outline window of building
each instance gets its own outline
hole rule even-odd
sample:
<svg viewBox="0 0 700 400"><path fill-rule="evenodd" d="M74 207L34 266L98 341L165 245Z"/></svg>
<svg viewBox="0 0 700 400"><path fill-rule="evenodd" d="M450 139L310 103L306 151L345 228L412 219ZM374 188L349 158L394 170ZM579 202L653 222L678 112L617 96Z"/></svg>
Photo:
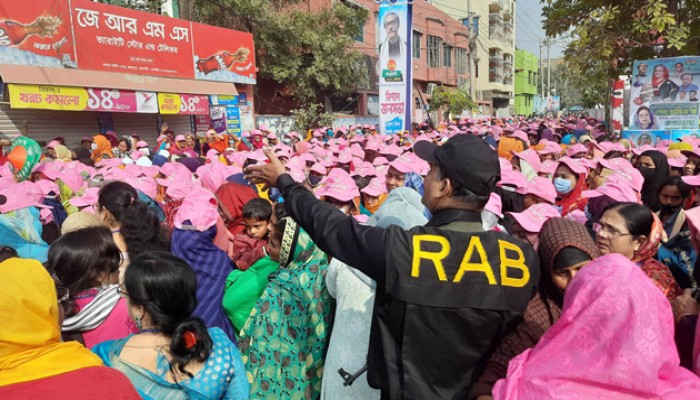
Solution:
<svg viewBox="0 0 700 400"><path fill-rule="evenodd" d="M528 71L528 84L532 84L532 71Z"/></svg>
<svg viewBox="0 0 700 400"><path fill-rule="evenodd" d="M474 65L475 70L474 74L476 79L477 78L479 77L479 64L477 61Z"/></svg>
<svg viewBox="0 0 700 400"><path fill-rule="evenodd" d="M466 75L468 70L467 61L467 53L466 49L458 47L454 49L456 74L461 75Z"/></svg>
<svg viewBox="0 0 700 400"><path fill-rule="evenodd" d="M452 51L453 47L451 46L444 46L443 49L443 66L446 67L451 67L452 65Z"/></svg>
<svg viewBox="0 0 700 400"><path fill-rule="evenodd" d="M412 46L413 58L420 59L421 57L421 47L422 37L423 35L421 33L414 30L412 34Z"/></svg>
<svg viewBox="0 0 700 400"><path fill-rule="evenodd" d="M427 35L427 60L429 68L440 68L440 60L442 44L442 38L435 36Z"/></svg>

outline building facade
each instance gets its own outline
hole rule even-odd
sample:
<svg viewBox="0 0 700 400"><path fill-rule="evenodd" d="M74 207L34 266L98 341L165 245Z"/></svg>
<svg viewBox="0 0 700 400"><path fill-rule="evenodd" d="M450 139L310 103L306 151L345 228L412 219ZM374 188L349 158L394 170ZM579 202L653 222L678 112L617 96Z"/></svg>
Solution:
<svg viewBox="0 0 700 400"><path fill-rule="evenodd" d="M517 49L515 53L515 114L520 115L528 115L533 112L534 98L537 93L537 83L539 78L538 69L539 60L536 55L525 50Z"/></svg>
<svg viewBox="0 0 700 400"><path fill-rule="evenodd" d="M469 29L464 25L430 3L421 1L413 3L412 23L413 81L412 121L420 123L426 120L436 125L440 117L439 112L430 113L426 110L430 102L432 89L440 85L467 88L468 76ZM336 118L335 125L347 125L355 123L378 123L379 119L378 60L379 56L379 4L372 0L347 0L342 3L351 7L360 7L368 11L368 18L361 35L355 38L354 49L364 54L364 66L365 74L352 94L345 99L333 99L332 111ZM259 81L258 85L259 95L269 100L264 103L260 102L256 114L267 114L278 113L281 108L293 108L293 105L275 101L274 96L265 97L274 86L274 82ZM333 6L334 0L307 0L305 10L314 11Z"/></svg>
<svg viewBox="0 0 700 400"><path fill-rule="evenodd" d="M515 111L514 92L515 24L515 0L442 0L433 4L452 17L472 28L472 41L470 57L470 68L472 76L470 92L472 96L479 104L481 114L503 116L512 115Z"/></svg>

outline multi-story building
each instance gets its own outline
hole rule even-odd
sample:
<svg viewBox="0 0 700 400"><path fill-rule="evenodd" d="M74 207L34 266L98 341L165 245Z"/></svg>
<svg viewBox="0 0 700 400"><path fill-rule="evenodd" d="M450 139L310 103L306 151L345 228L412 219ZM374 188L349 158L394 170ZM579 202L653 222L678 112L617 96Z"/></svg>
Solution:
<svg viewBox="0 0 700 400"><path fill-rule="evenodd" d="M427 108L430 102L432 89L440 85L456 87L460 86L466 89L469 75L468 71L469 29L460 22L428 2L413 2L412 26L413 84L412 120L419 123L429 119ZM337 115L336 123L343 124L340 114L345 114L350 119L379 118L379 96L377 71L379 40L379 4L373 0L341 0L347 6L364 8L368 11L369 17L361 34L355 38L354 48L363 54L365 75L358 83L354 92L346 98L332 100L332 110L327 110ZM292 106L276 101L272 95L265 97L273 85L260 81L258 87L260 91L259 95L267 99L266 104L260 104L259 114L279 114L281 109ZM335 0L308 0L299 7L312 11L332 6ZM440 112L430 113L431 121L435 124L440 120Z"/></svg>
<svg viewBox="0 0 700 400"><path fill-rule="evenodd" d="M536 55L525 50L517 49L515 53L515 114L520 115L529 115L533 112L534 98L537 93L537 83L539 78L538 71L538 67L539 61Z"/></svg>
<svg viewBox="0 0 700 400"><path fill-rule="evenodd" d="M514 90L514 75L515 35L515 0L441 0L432 4L456 19L471 27L473 41L470 54L471 86L469 90L472 96L479 104L481 113L502 116L506 116L515 113Z"/></svg>

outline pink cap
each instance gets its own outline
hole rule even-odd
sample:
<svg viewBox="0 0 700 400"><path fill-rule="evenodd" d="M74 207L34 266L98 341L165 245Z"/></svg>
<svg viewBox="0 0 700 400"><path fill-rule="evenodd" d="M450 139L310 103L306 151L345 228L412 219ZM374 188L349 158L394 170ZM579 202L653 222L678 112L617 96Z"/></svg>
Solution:
<svg viewBox="0 0 700 400"><path fill-rule="evenodd" d="M693 150L682 150L681 153L687 157L694 156L700 158L700 149L694 147Z"/></svg>
<svg viewBox="0 0 700 400"><path fill-rule="evenodd" d="M390 145L386 146L382 146L380 149L380 154L385 155L393 156L397 156L401 155L402 151L401 150L398 146L393 145Z"/></svg>
<svg viewBox="0 0 700 400"><path fill-rule="evenodd" d="M616 201L623 202L632 202L639 203L637 192L627 183L621 178L615 175L611 175L603 185L594 190L583 191L581 196L592 198L605 195Z"/></svg>
<svg viewBox="0 0 700 400"><path fill-rule="evenodd" d="M165 193L173 200L180 200L185 198L193 189L195 185L190 181L181 179L173 181L170 185L168 185Z"/></svg>
<svg viewBox="0 0 700 400"><path fill-rule="evenodd" d="M692 176L682 176L681 179L687 184L694 187L700 187L700 175L694 175Z"/></svg>
<svg viewBox="0 0 700 400"><path fill-rule="evenodd" d="M502 211L502 201L500 197L497 193L492 192L489 196L489 199L487 203L484 208L484 210L488 211L496 215L500 218L503 218Z"/></svg>
<svg viewBox="0 0 700 400"><path fill-rule="evenodd" d="M521 152L516 152L511 149L511 154L525 161L532 167L535 172L539 172L541 164L538 153L533 149L529 148Z"/></svg>
<svg viewBox="0 0 700 400"><path fill-rule="evenodd" d="M635 168L630 168L613 170L615 171L612 175L616 176L620 178L622 183L624 183L630 187L637 192L641 192L644 183L644 179L640 172Z"/></svg>
<svg viewBox="0 0 700 400"><path fill-rule="evenodd" d="M270 140L274 140L278 139L276 135L274 133L270 133L265 137Z"/></svg>
<svg viewBox="0 0 700 400"><path fill-rule="evenodd" d="M578 159L574 159L567 156L562 158L558 160L560 164L564 164L576 174L588 174L588 169L585 164L584 164Z"/></svg>
<svg viewBox="0 0 700 400"><path fill-rule="evenodd" d="M356 164L352 175L355 175L364 177L377 176L377 172L370 162L363 161Z"/></svg>
<svg viewBox="0 0 700 400"><path fill-rule="evenodd" d="M205 158L211 162L218 161L220 156L219 152L217 150L213 149L209 149L206 154L206 156Z"/></svg>
<svg viewBox="0 0 700 400"><path fill-rule="evenodd" d="M141 148L148 147L148 146L147 142L141 140L137 142L136 147L137 148Z"/></svg>
<svg viewBox="0 0 700 400"><path fill-rule="evenodd" d="M182 141L186 141L186 140L185 136L180 134L175 137L175 141L177 142Z"/></svg>
<svg viewBox="0 0 700 400"><path fill-rule="evenodd" d="M59 188L57 184L49 180L43 179L41 179L37 181L36 180L35 185L40 189L44 196L49 196L52 191L55 195L61 194L60 193Z"/></svg>
<svg viewBox="0 0 700 400"><path fill-rule="evenodd" d="M560 215L556 208L548 204L540 203L531 206L524 211L519 213L509 213L525 231L532 233L539 233L544 223L551 218L559 217Z"/></svg>
<svg viewBox="0 0 700 400"><path fill-rule="evenodd" d="M348 176L344 177L333 177L329 176L319 188L317 195L320 196L330 197L342 202L350 201L361 195L353 179Z"/></svg>
<svg viewBox="0 0 700 400"><path fill-rule="evenodd" d="M533 179L528 185L526 194L530 194L538 197L544 200L549 203L553 204L556 202L556 198L557 194L554 186L551 180L543 177L538 176Z"/></svg>
<svg viewBox="0 0 700 400"><path fill-rule="evenodd" d="M582 153L587 153L589 149L584 145L579 143L572 145L566 152L566 156L568 157L572 157L575 155Z"/></svg>
<svg viewBox="0 0 700 400"><path fill-rule="evenodd" d="M683 168L687 160L687 157L680 155L682 156L680 156L676 158L668 158L668 163L670 167L677 168Z"/></svg>
<svg viewBox="0 0 700 400"><path fill-rule="evenodd" d="M264 131L269 131L268 127L264 124L260 124L259 126L259 130Z"/></svg>
<svg viewBox="0 0 700 400"><path fill-rule="evenodd" d="M413 167L410 162L404 157L399 157L389 163L390 167L391 167L402 173L406 174L407 173L413 172Z"/></svg>
<svg viewBox="0 0 700 400"><path fill-rule="evenodd" d="M538 151L538 154L542 155L551 154L561 154L562 149L560 145L558 143L551 141L546 141L545 146L542 150ZM545 141L546 139L541 140Z"/></svg>
<svg viewBox="0 0 700 400"><path fill-rule="evenodd" d="M254 129L256 130L251 131L251 136L262 136L262 131L260 130Z"/></svg>
<svg viewBox="0 0 700 400"><path fill-rule="evenodd" d="M98 203L99 190L101 190L97 187L88 187L79 197L74 197L69 200L70 204L76 207L91 207Z"/></svg>
<svg viewBox="0 0 700 400"><path fill-rule="evenodd" d="M631 150L634 155L639 156L644 152L648 150L655 150L655 148L653 146L649 145L644 145L638 148L634 148ZM682 153L685 153L685 151L682 151Z"/></svg>
<svg viewBox="0 0 700 400"><path fill-rule="evenodd" d="M251 137L251 135L250 131L244 131L241 133L241 137L243 138L247 138Z"/></svg>
<svg viewBox="0 0 700 400"><path fill-rule="evenodd" d="M61 144L60 143L58 140L52 140L47 144L47 148L52 149L56 149L54 148Z"/></svg>
<svg viewBox="0 0 700 400"><path fill-rule="evenodd" d="M325 176L327 173L327 168L321 164L319 163L315 163L309 170Z"/></svg>
<svg viewBox="0 0 700 400"><path fill-rule="evenodd" d="M339 164L349 164L352 160L352 154L347 151L343 151L338 154L338 155L336 159L336 163Z"/></svg>
<svg viewBox="0 0 700 400"><path fill-rule="evenodd" d="M157 185L154 179L145 175L144 177L130 177L124 180L129 184L136 189L142 192L148 196L152 199L155 199L157 196Z"/></svg>
<svg viewBox="0 0 700 400"><path fill-rule="evenodd" d="M82 177L79 172L75 171L64 171L59 178L59 179L70 188L73 192L78 193L82 188L84 183Z"/></svg>
<svg viewBox="0 0 700 400"><path fill-rule="evenodd" d="M373 162L372 165L376 167L378 166L385 165L389 165L389 161L384 157L378 156L380 157L376 157Z"/></svg>
<svg viewBox="0 0 700 400"><path fill-rule="evenodd" d="M553 175L556 171L557 166L558 168L558 161L552 160L547 160L541 163L540 171L538 172L546 174L551 175Z"/></svg>
<svg viewBox="0 0 700 400"><path fill-rule="evenodd" d="M524 141L525 143L529 143L529 139L527 134L525 131L521 130L516 130L511 133L507 136L517 138Z"/></svg>
<svg viewBox="0 0 700 400"><path fill-rule="evenodd" d="M49 179L54 180L58 178L61 174L61 169L62 163L55 161L51 162L50 160L46 162L42 162L38 164L33 168L32 173L41 173Z"/></svg>
<svg viewBox="0 0 700 400"><path fill-rule="evenodd" d="M526 179L523 174L518 171L514 170L506 170L501 172L501 180L497 184L497 186L502 187L505 185L515 187L515 192L521 194L526 194L528 184Z"/></svg>
<svg viewBox="0 0 700 400"><path fill-rule="evenodd" d="M286 134L286 136L289 136L291 138L295 138L300 139L300 136L298 132L293 131Z"/></svg>
<svg viewBox="0 0 700 400"><path fill-rule="evenodd" d="M368 151L379 151L381 143L375 140L369 140L365 147L365 150Z"/></svg>
<svg viewBox="0 0 700 400"><path fill-rule="evenodd" d="M371 178L369 185L359 191L370 196L377 197L381 195L387 193L386 183L383 179L379 177Z"/></svg>
<svg viewBox="0 0 700 400"><path fill-rule="evenodd" d="M218 217L219 217L217 201L213 193L196 185L184 199L175 216L173 225L177 228L182 229L185 221L189 221L194 228L199 231L204 231L215 225Z"/></svg>
<svg viewBox="0 0 700 400"><path fill-rule="evenodd" d="M47 206L42 205L35 197L32 193L35 190L40 192L40 189L35 186L32 182L25 181L23 182L14 184L0 190L0 195L5 197L5 203L0 204L0 214L2 214L33 206L41 208L46 208ZM28 190L30 186L34 186L33 190Z"/></svg>

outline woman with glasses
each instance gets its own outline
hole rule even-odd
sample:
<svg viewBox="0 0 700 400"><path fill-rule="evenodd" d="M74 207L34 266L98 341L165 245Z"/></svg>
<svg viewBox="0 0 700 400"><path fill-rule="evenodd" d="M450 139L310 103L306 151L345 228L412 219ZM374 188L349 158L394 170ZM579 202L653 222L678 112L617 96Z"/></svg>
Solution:
<svg viewBox="0 0 700 400"><path fill-rule="evenodd" d="M64 308L66 313L62 329L64 337L80 341L90 348L103 341L122 338L137 331L130 320L125 300L120 298L117 292L120 259L120 253L109 229L105 227L91 227L78 230L61 236L49 249L48 269L54 273L71 294Z"/></svg>
<svg viewBox="0 0 700 400"><path fill-rule="evenodd" d="M637 264L646 274L663 292L668 299L674 299L683 292L674 279L668 267L655 259L663 237L663 225L656 215L647 207L638 203L613 203L605 209L598 223L593 224L593 228L596 234L596 243L602 255L613 253L619 253Z"/></svg>
<svg viewBox="0 0 700 400"><path fill-rule="evenodd" d="M0 331L0 399L89 399L138 400L138 394L127 378L118 371L103 367L101 360L76 341L61 342L60 327L62 314L57 295L57 283L40 263L35 260L14 257L0 263L0 292L2 296L0 303L0 315L4 323ZM67 291L63 288L59 294L66 297Z"/></svg>
<svg viewBox="0 0 700 400"><path fill-rule="evenodd" d="M108 365L126 374L144 399L248 399L249 387L240 353L224 332L218 328L207 328L200 318L191 317L196 305L197 276L192 268L183 260L169 253L161 252L150 252L133 259L124 276L124 282L119 289L120 294L126 298L130 315L140 332L125 338L99 344L92 350Z"/></svg>

